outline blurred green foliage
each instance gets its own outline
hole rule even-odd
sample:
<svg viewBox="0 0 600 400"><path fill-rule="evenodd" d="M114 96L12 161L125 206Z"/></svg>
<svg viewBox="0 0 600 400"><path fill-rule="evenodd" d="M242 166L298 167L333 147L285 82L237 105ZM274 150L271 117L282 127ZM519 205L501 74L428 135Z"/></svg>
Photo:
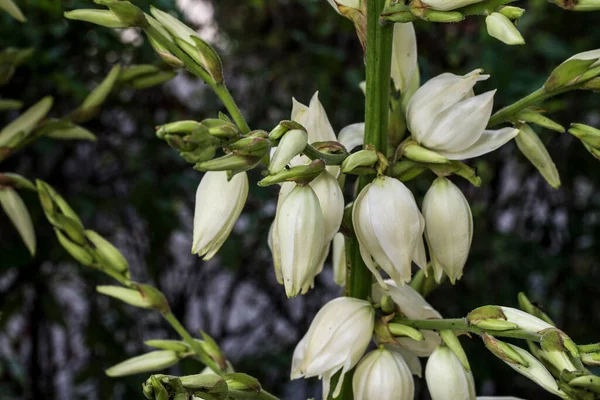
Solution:
<svg viewBox="0 0 600 400"><path fill-rule="evenodd" d="M237 357L236 367L259 378L266 387L291 399L288 372L293 346L306 329L319 305L337 293L322 280L306 298L289 303L273 278L265 238L272 218L274 191L253 187L244 215L245 228L237 229L222 249L220 262L206 264L188 254L194 192L200 176L154 136L154 126L170 121L213 117L221 108L215 96L185 74L163 87L134 91L126 88L112 93L100 116L85 126L98 135L98 143L56 142L45 138L3 163L1 169L48 181L72 204L87 225L112 240L127 254L135 280L153 282L165 292L178 316L206 330ZM597 341L600 329L599 308L600 209L598 164L572 136L539 131L558 166L564 186L553 192L511 144L474 163L485 182L479 190L460 182L473 206L476 234L464 278L456 287L446 285L432 294L430 301L444 316L457 317L482 304L517 305L517 292L526 291L578 343ZM0 215L0 392L4 398L140 398L141 375L119 380L104 377L103 370L122 359L149 350L142 345L142 338L174 336L158 319L95 294L94 286L108 281L101 275L78 267L58 245L33 195L23 194L35 222L40 249L32 261L4 215ZM364 98L357 84L364 79L363 55L351 23L339 17L324 0L255 0L249 1L220 0L211 3L219 33L215 44L223 54L228 84L252 128L269 129L290 114L292 96L306 103L317 89L335 129L362 120ZM480 67L493 76L477 88L481 91L497 88L496 108L507 105L540 86L554 66L574 53L600 47L597 13L569 13L541 0L524 2L527 12L518 25L528 45L511 48L487 36L482 19L473 18L457 25L416 24L422 81L445 71L463 74ZM91 6L89 1L30 0L18 2L29 21L23 25L0 13L0 47L34 47L35 54L0 91L2 97L22 100L27 107L46 94L56 97L54 113L61 115L77 106L114 64L156 63L152 48L139 37L61 18L63 11ZM478 392L541 399L550 397L491 356L475 339L464 341L477 377ZM600 95L577 91L544 103L559 123L584 122L600 127ZM239 294L251 287L248 304L269 311L235 326L244 316L235 313ZM426 175L410 184L420 202L433 176ZM165 10L177 11L172 0L136 1L146 11L150 3ZM185 360L175 373L196 373L200 364ZM14 118L15 112L2 112L0 125ZM229 275L226 283L214 277L225 268ZM226 293L222 299L212 295L215 290ZM311 382L304 397L313 395Z"/></svg>

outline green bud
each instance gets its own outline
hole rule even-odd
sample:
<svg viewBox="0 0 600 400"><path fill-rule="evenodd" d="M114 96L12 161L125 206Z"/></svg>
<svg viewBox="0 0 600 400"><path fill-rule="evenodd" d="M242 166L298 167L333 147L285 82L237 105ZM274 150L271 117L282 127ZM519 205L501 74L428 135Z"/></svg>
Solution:
<svg viewBox="0 0 600 400"><path fill-rule="evenodd" d="M185 342L177 340L154 339L143 341L148 346L164 350L169 350L174 351L179 353L183 353L189 351L189 346Z"/></svg>
<svg viewBox="0 0 600 400"><path fill-rule="evenodd" d="M85 230L85 236L95 247L95 249L99 257L106 266L122 273L128 273L129 269L128 263L119 250L108 241L94 231L90 230Z"/></svg>
<svg viewBox="0 0 600 400"><path fill-rule="evenodd" d="M250 391L258 393L263 389L257 379L249 375L242 373L232 373L226 375L225 378L229 391Z"/></svg>
<svg viewBox="0 0 600 400"><path fill-rule="evenodd" d="M278 183L286 182L307 183L311 181L319 175L325 170L325 163L321 160L316 160L309 164L293 167L283 170L276 174L268 176L258 182L259 186L263 187Z"/></svg>
<svg viewBox="0 0 600 400"><path fill-rule="evenodd" d="M202 146L190 151L184 152L180 152L180 155L186 162L195 164L198 163L210 160L215 156L216 152L216 145L211 144L207 146Z"/></svg>
<svg viewBox="0 0 600 400"><path fill-rule="evenodd" d="M153 305L149 298L144 297L140 291L136 289L127 288L118 286L107 286L97 286L96 289L99 293L115 298L133 306L146 309L150 309L153 308Z"/></svg>
<svg viewBox="0 0 600 400"><path fill-rule="evenodd" d="M157 137L163 139L166 134L174 134L181 135L190 134L201 126L199 122L190 120L186 120L182 121L178 121L170 123L157 127L156 133Z"/></svg>
<svg viewBox="0 0 600 400"><path fill-rule="evenodd" d="M415 143L411 143L403 148L403 155L407 158L413 161L429 163L440 164L444 164L449 162L448 159L433 151L427 149Z"/></svg>
<svg viewBox="0 0 600 400"><path fill-rule="evenodd" d="M308 143L308 135L305 130L296 129L288 131L281 139L273 155L268 169L270 174L275 174L283 170L288 163L296 156L302 153L302 152L306 147Z"/></svg>
<svg viewBox="0 0 600 400"><path fill-rule="evenodd" d="M388 326L390 331L393 336L400 337L408 337L414 340L418 341L422 341L425 339L423 333L416 329L406 325L394 323L390 323Z"/></svg>
<svg viewBox="0 0 600 400"><path fill-rule="evenodd" d="M16 110L22 108L23 104L21 101L9 99L0 99L0 111L11 110Z"/></svg>
<svg viewBox="0 0 600 400"><path fill-rule="evenodd" d="M96 141L97 139L93 133L86 129L78 125L73 125L67 128L52 130L45 134L47 137L58 140L81 140Z"/></svg>
<svg viewBox="0 0 600 400"><path fill-rule="evenodd" d="M501 8L500 8L498 12L503 15L512 20L518 19L522 17L526 10L522 8L513 6L505 6Z"/></svg>
<svg viewBox="0 0 600 400"><path fill-rule="evenodd" d="M389 295L384 295L382 298L380 303L382 312L386 314L393 314L396 310L396 306L391 296Z"/></svg>
<svg viewBox="0 0 600 400"><path fill-rule="evenodd" d="M516 119L523 122L532 123L548 129L556 131L560 133L565 133L565 128L559 124L553 121L539 112L529 109L525 109L516 114Z"/></svg>
<svg viewBox="0 0 600 400"><path fill-rule="evenodd" d="M544 329L541 333L542 337L540 343L540 345L543 351L551 352L554 351L565 353L569 353L573 358L580 358L579 352L575 343L565 333L558 329L554 328Z"/></svg>
<svg viewBox="0 0 600 400"><path fill-rule="evenodd" d="M208 129L209 133L219 139L223 140L238 139L241 133L239 129L236 125L232 123L219 118L215 119L206 119L200 122L204 127Z"/></svg>
<svg viewBox="0 0 600 400"><path fill-rule="evenodd" d="M174 365L178 362L179 358L176 352L167 350L159 350L128 359L111 367L104 372L111 377L117 377L149 372L164 369Z"/></svg>
<svg viewBox="0 0 600 400"><path fill-rule="evenodd" d="M393 176L402 181L408 181L413 179L418 176L423 172L427 170L426 166L407 159L403 159L395 164L391 167L390 175Z"/></svg>
<svg viewBox="0 0 600 400"><path fill-rule="evenodd" d="M569 133L573 135L588 145L595 148L600 148L600 130L584 124L576 123L572 123L570 128Z"/></svg>
<svg viewBox="0 0 600 400"><path fill-rule="evenodd" d="M476 322L472 323L472 325L476 326L482 329L496 331L502 331L518 329L519 327L517 324L497 319L491 319L487 320L483 319L485 320L480 320Z"/></svg>
<svg viewBox="0 0 600 400"><path fill-rule="evenodd" d="M361 150L349 155L342 163L341 166L341 171L344 173L350 173L354 170L359 167L372 167L376 164L378 160L378 156L376 150Z"/></svg>
<svg viewBox="0 0 600 400"><path fill-rule="evenodd" d="M86 98L80 107L80 108L84 110L89 109L94 109L100 107L104 102L111 91L120 73L120 65L116 64L111 70L107 76Z"/></svg>
<svg viewBox="0 0 600 400"><path fill-rule="evenodd" d="M19 117L3 128L0 132L0 147L17 147L13 139L17 138L19 134L21 138L26 137L46 115L52 106L53 102L53 98L49 96L44 98L24 112Z"/></svg>
<svg viewBox="0 0 600 400"><path fill-rule="evenodd" d="M457 11L440 11L429 8L411 7L410 10L412 14L416 17L429 22L450 23L459 22L464 20L465 16L461 13Z"/></svg>
<svg viewBox="0 0 600 400"><path fill-rule="evenodd" d="M224 379L219 376L215 374L194 374L196 375L191 375L179 377L184 388L194 390L198 390L211 393L219 393L227 390L227 385Z"/></svg>
<svg viewBox="0 0 600 400"><path fill-rule="evenodd" d="M165 41L174 43L173 39L164 27L155 19L149 15L145 14L146 19L154 31L150 30L146 31L147 36L150 43L161 59L167 64L173 67L178 68L183 67L184 63L177 57L170 52L163 42Z"/></svg>
<svg viewBox="0 0 600 400"><path fill-rule="evenodd" d="M277 140L281 138L288 131L297 129L302 130L306 130L302 125L294 121L284 120L279 123L269 134L269 139Z"/></svg>
<svg viewBox="0 0 600 400"><path fill-rule="evenodd" d="M227 370L228 366L226 358L223 352L214 339L205 332L200 330L201 335L204 340L201 345L204 350L218 365L223 371Z"/></svg>
<svg viewBox="0 0 600 400"><path fill-rule="evenodd" d="M481 336L487 349L493 353L497 357L509 364L517 364L526 368L529 367L529 364L520 353L515 350L513 346L503 342L488 334L484 333Z"/></svg>
<svg viewBox="0 0 600 400"><path fill-rule="evenodd" d="M253 131L247 136L232 143L227 146L229 150L233 151L236 155L245 156L264 157L270 151L270 142L267 133L264 131Z"/></svg>
<svg viewBox="0 0 600 400"><path fill-rule="evenodd" d="M600 352L596 352L594 353L582 353L581 356L581 360L584 364L589 366L596 367L600 366Z"/></svg>
<svg viewBox="0 0 600 400"><path fill-rule="evenodd" d="M128 83L128 85L136 89L143 89L155 86L157 86L174 78L178 74L174 71L162 71L157 73L150 75L140 77L133 80Z"/></svg>
<svg viewBox="0 0 600 400"><path fill-rule="evenodd" d="M211 160L198 163L193 168L200 171L233 171L242 172L253 168L260 163L262 157L248 156L238 155L234 153L231 153L224 156L216 158Z"/></svg>
<svg viewBox="0 0 600 400"><path fill-rule="evenodd" d="M415 21L416 17L412 14L409 8L405 9L396 11L390 11L382 14L381 18L386 21L389 21L395 23L407 23Z"/></svg>
<svg viewBox="0 0 600 400"><path fill-rule="evenodd" d="M553 188L557 189L561 185L559 174L553 161L547 150L534 130L527 125L521 125L519 134L514 139L519 149L525 156L538 170L545 179Z"/></svg>
<svg viewBox="0 0 600 400"><path fill-rule="evenodd" d="M61 246L78 262L85 266L92 266L94 263L94 259L90 252L88 251L86 247L77 244L69 239L58 229L54 228L55 233Z"/></svg>
<svg viewBox="0 0 600 400"><path fill-rule="evenodd" d="M63 14L65 18L93 23L104 27L117 29L126 28L129 26L116 17L110 10L84 9L77 10L69 11Z"/></svg>
<svg viewBox="0 0 600 400"><path fill-rule="evenodd" d="M33 224L28 209L18 193L13 188L0 186L0 205L11 221L28 249L31 255L35 255L36 249L36 239Z"/></svg>
<svg viewBox="0 0 600 400"><path fill-rule="evenodd" d="M224 81L223 74L223 67L222 62L218 54L212 46L200 38L196 36L192 36L192 40L195 42L196 48L197 53L200 55L200 59L202 62L201 66L210 74L213 79L215 83L221 83Z"/></svg>
<svg viewBox="0 0 600 400"><path fill-rule="evenodd" d="M466 354L455 332L451 330L444 329L439 332L442 339L447 346L457 357L467 372L471 371L470 365Z"/></svg>
<svg viewBox="0 0 600 400"><path fill-rule="evenodd" d="M0 0L0 9L6 11L9 15L15 19L20 22L25 22L28 20L27 19L23 14L19 7L12 1L14 0Z"/></svg>
<svg viewBox="0 0 600 400"><path fill-rule="evenodd" d="M80 245L86 245L87 243L84 234L83 226L76 220L65 215L58 213L54 216L54 221L51 223L57 228L58 228L68 236L70 240Z"/></svg>
<svg viewBox="0 0 600 400"><path fill-rule="evenodd" d="M513 22L506 16L498 12L494 12L486 17L486 25L488 34L506 44L511 45L521 45L525 44L525 41Z"/></svg>
<svg viewBox="0 0 600 400"><path fill-rule="evenodd" d="M578 388L586 389L592 392L600 394L600 377L595 375L588 375L584 376L580 376L569 381L569 386L573 387Z"/></svg>
<svg viewBox="0 0 600 400"><path fill-rule="evenodd" d="M170 308L167 300L162 292L156 288L152 286L144 284L135 284L135 286L141 295L151 306L153 308L162 313L166 313L170 311Z"/></svg>
<svg viewBox="0 0 600 400"><path fill-rule="evenodd" d="M124 24L129 27L137 27L144 28L149 25L142 10L128 1L118 0L94 0L95 3L107 6L114 15Z"/></svg>
<svg viewBox="0 0 600 400"><path fill-rule="evenodd" d="M36 187L31 181L24 177L18 174L14 173L0 173L0 186L11 186L20 189L26 189L32 191L37 191Z"/></svg>
<svg viewBox="0 0 600 400"><path fill-rule="evenodd" d="M118 78L118 82L127 82L145 76L152 75L156 73L161 72L160 68L154 65L146 64L140 65L133 65L121 68L121 71Z"/></svg>
<svg viewBox="0 0 600 400"><path fill-rule="evenodd" d="M518 295L518 300L520 307L523 311L527 312L544 321L551 325L556 325L547 314L542 311L539 307L530 302L526 295L522 291Z"/></svg>
<svg viewBox="0 0 600 400"><path fill-rule="evenodd" d="M570 86L579 82L581 78L596 61L595 59L579 59L574 56L574 57L560 64L551 74L545 83L544 88L548 91L553 91L563 87Z"/></svg>

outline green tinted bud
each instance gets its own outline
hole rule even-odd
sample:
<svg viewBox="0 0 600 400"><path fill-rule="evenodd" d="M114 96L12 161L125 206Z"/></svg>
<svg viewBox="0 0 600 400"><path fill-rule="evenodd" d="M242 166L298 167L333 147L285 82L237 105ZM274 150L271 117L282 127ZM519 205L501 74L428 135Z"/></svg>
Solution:
<svg viewBox="0 0 600 400"><path fill-rule="evenodd" d="M172 67L179 68L184 66L184 63L177 57L171 53L161 40L163 40L174 43L174 42L170 34L163 28L161 24L148 14L144 14L151 27L155 31L147 30L146 33L149 41L151 45L164 62Z"/></svg>
<svg viewBox="0 0 600 400"><path fill-rule="evenodd" d="M0 9L5 11L12 17L20 22L25 22L28 20L27 19L23 14L19 7L12 1L14 0L0 0Z"/></svg>
<svg viewBox="0 0 600 400"><path fill-rule="evenodd" d="M222 62L219 56L212 46L203 40L196 36L193 36L192 39L195 43L197 52L200 56L200 59L202 62L201 66L210 74L213 79L215 83L222 83L224 79L223 78L223 69Z"/></svg>
<svg viewBox="0 0 600 400"><path fill-rule="evenodd" d="M551 320L549 316L545 313L538 307L531 303L527 297L522 291L518 295L518 299L520 307L523 311L527 312L546 322L551 325L555 326L556 324Z"/></svg>
<svg viewBox="0 0 600 400"><path fill-rule="evenodd" d="M321 160L316 160L307 165L303 165L289 168L290 169L285 169L276 174L268 176L258 182L258 185L262 187L278 183L287 182L307 183L311 181L319 175L325 170L325 163Z"/></svg>
<svg viewBox="0 0 600 400"><path fill-rule="evenodd" d="M228 145L229 150L233 151L235 154L243 156L253 156L262 158L267 154L270 149L270 142L267 133L264 131L253 131L248 136L238 140Z"/></svg>
<svg viewBox="0 0 600 400"><path fill-rule="evenodd" d="M305 130L295 129L289 131L281 138L269 165L269 173L274 174L279 172L284 169L287 164L296 156L302 153L308 143L308 135Z"/></svg>
<svg viewBox="0 0 600 400"><path fill-rule="evenodd" d="M372 167L376 164L378 160L378 156L376 150L361 150L349 155L342 163L341 166L341 171L344 173L350 173L354 170L359 167Z"/></svg>
<svg viewBox="0 0 600 400"><path fill-rule="evenodd" d="M9 99L0 99L0 111L11 110L16 110L22 108L23 104L21 101Z"/></svg>
<svg viewBox="0 0 600 400"><path fill-rule="evenodd" d="M51 200L58 208L64 215L74 220L82 227L84 227L79 217L65 200L49 185L41 180L37 180L36 182L38 189L38 195L42 192L48 195ZM46 201L41 199L40 196L41 201Z"/></svg>
<svg viewBox="0 0 600 400"><path fill-rule="evenodd" d="M493 353L497 357L509 364L517 364L525 368L529 367L529 362L512 346L495 338L494 337L484 333L481 336L487 349Z"/></svg>
<svg viewBox="0 0 600 400"><path fill-rule="evenodd" d="M102 105L108 95L111 91L116 81L119 76L120 70L120 65L115 65L107 76L87 97L82 104L80 108L85 109L89 109L96 108Z"/></svg>
<svg viewBox="0 0 600 400"><path fill-rule="evenodd" d="M513 6L503 6L498 12L501 14L512 20L516 19L521 18L526 10L522 8Z"/></svg>
<svg viewBox="0 0 600 400"><path fill-rule="evenodd" d="M77 261L83 265L90 266L94 263L94 259L90 252L84 247L75 243L62 234L60 230L55 228L54 230L59 242L64 249Z"/></svg>
<svg viewBox="0 0 600 400"><path fill-rule="evenodd" d="M58 228L66 234L69 238L71 240L78 244L83 245L87 244L84 234L83 226L77 221L65 215L57 213L54 217L53 225Z"/></svg>
<svg viewBox="0 0 600 400"><path fill-rule="evenodd" d="M261 391L262 387L257 379L249 375L242 373L232 373L225 376L228 388L231 391L250 391L258 393Z"/></svg>
<svg viewBox="0 0 600 400"><path fill-rule="evenodd" d="M63 129L57 129L50 131L46 134L47 137L58 140L81 140L96 141L97 139L93 133L86 129L78 125L73 125Z"/></svg>
<svg viewBox="0 0 600 400"><path fill-rule="evenodd" d="M466 354L455 332L451 330L440 330L440 336L444 342L448 347L457 357L467 372L471 371L470 365Z"/></svg>
<svg viewBox="0 0 600 400"><path fill-rule="evenodd" d="M483 319L471 324L485 330L502 331L518 329L518 325L514 323L496 319L491 319L487 320Z"/></svg>
<svg viewBox="0 0 600 400"><path fill-rule="evenodd" d="M21 140L30 134L38 124L46 115L52 106L53 102L53 98L48 96L44 98L23 113L0 131L0 147L17 147L17 143L13 143L16 139L21 138Z"/></svg>
<svg viewBox="0 0 600 400"><path fill-rule="evenodd" d="M294 121L284 120L279 123L269 134L269 139L277 140L281 138L288 131L297 129L302 130L306 130L302 125Z"/></svg>
<svg viewBox="0 0 600 400"><path fill-rule="evenodd" d="M516 117L519 121L535 124L548 129L556 131L560 133L565 133L565 128L559 124L550 119L539 112L529 109L524 109L517 114Z"/></svg>
<svg viewBox="0 0 600 400"><path fill-rule="evenodd" d="M525 41L513 22L506 16L500 13L494 12L486 17L486 25L488 34L506 44L511 45L520 45L525 44Z"/></svg>
<svg viewBox="0 0 600 400"><path fill-rule="evenodd" d="M36 187L31 181L24 177L18 174L12 173L0 173L0 186L11 186L20 189L25 189L33 191L37 191Z"/></svg>
<svg viewBox="0 0 600 400"><path fill-rule="evenodd" d="M423 333L416 329L402 324L390 323L388 326L389 330L393 336L400 337L408 337L414 340L418 341L422 341L425 339Z"/></svg>
<svg viewBox="0 0 600 400"><path fill-rule="evenodd" d="M407 158L413 161L429 163L440 164L444 164L449 162L448 159L433 151L427 149L415 143L411 143L403 148L403 155Z"/></svg>
<svg viewBox="0 0 600 400"><path fill-rule="evenodd" d="M109 10L85 9L80 9L78 10L68 11L63 14L65 18L93 23L104 27L118 29L130 26L126 24L118 18Z"/></svg>
<svg viewBox="0 0 600 400"><path fill-rule="evenodd" d="M117 377L149 372L164 369L176 364L179 359L176 352L167 350L158 350L160 351L155 351L131 358L115 365L105 371L108 376L113 377Z"/></svg>
<svg viewBox="0 0 600 400"><path fill-rule="evenodd" d="M190 120L186 120L182 121L178 121L162 125L157 128L156 134L158 138L164 138L166 134L174 134L181 135L190 134L201 126L199 122Z"/></svg>
<svg viewBox="0 0 600 400"><path fill-rule="evenodd" d="M133 65L121 68L121 70L118 79L119 82L126 82L145 76L154 74L160 72L161 70L160 68L154 65L146 64L140 65Z"/></svg>
<svg viewBox="0 0 600 400"><path fill-rule="evenodd" d="M178 74L174 71L162 71L149 75L140 77L133 80L128 83L131 87L137 89L143 89L159 85L172 79Z"/></svg>
<svg viewBox="0 0 600 400"><path fill-rule="evenodd" d="M184 388L194 390L199 390L207 392L211 392L215 393L223 391L223 389L227 390L227 386L223 378L215 374L198 374L194 375L183 376L179 378Z"/></svg>
<svg viewBox="0 0 600 400"><path fill-rule="evenodd" d="M86 230L85 233L86 238L94 245L97 253L104 264L109 267L123 273L127 273L129 270L129 266L127 261L116 247L97 233L91 230Z"/></svg>
<svg viewBox="0 0 600 400"><path fill-rule="evenodd" d="M107 6L117 18L127 26L145 28L148 24L143 12L139 8L128 1L118 0L94 0L95 3Z"/></svg>
<svg viewBox="0 0 600 400"><path fill-rule="evenodd" d="M149 309L154 308L150 299L145 298L139 290L117 286L97 286L96 289L99 293L115 298L133 306L140 308Z"/></svg>
<svg viewBox="0 0 600 400"><path fill-rule="evenodd" d="M225 356L221 349L211 336L210 337L205 331L200 330L200 332L204 341L201 342L201 345L205 352L215 361L216 361L220 368L224 371L228 369L227 361Z"/></svg>
<svg viewBox="0 0 600 400"><path fill-rule="evenodd" d="M36 249L36 239L32 221L28 209L18 193L11 187L7 187L3 188L0 184L0 205L11 221L18 232L21 238L27 247L31 255L35 255Z"/></svg>
<svg viewBox="0 0 600 400"><path fill-rule="evenodd" d="M416 17L428 22L451 23L458 22L462 21L465 17L463 14L457 11L440 11L428 8L423 8L411 7L410 10L412 14Z"/></svg>
<svg viewBox="0 0 600 400"><path fill-rule="evenodd" d="M514 139L519 149L528 160L532 163L551 186L556 189L561 185L559 174L553 161L547 150L534 130L527 125L521 125L519 134Z"/></svg>
<svg viewBox="0 0 600 400"><path fill-rule="evenodd" d="M186 162L195 164L198 163L210 160L215 156L216 152L216 146L209 144L211 145L199 147L191 151L184 152L180 152L180 155Z"/></svg>
<svg viewBox="0 0 600 400"><path fill-rule="evenodd" d="M391 314L395 312L396 310L396 306L391 296L389 295L384 295L381 300L381 310L386 314Z"/></svg>
<svg viewBox="0 0 600 400"><path fill-rule="evenodd" d="M600 148L600 130L584 124L576 123L572 123L568 132L575 136L583 142L595 148Z"/></svg>
<svg viewBox="0 0 600 400"><path fill-rule="evenodd" d="M167 300L162 292L156 288L152 286L144 284L135 284L135 286L143 298L149 303L151 307L163 313L166 313L170 311L170 308Z"/></svg>
<svg viewBox="0 0 600 400"><path fill-rule="evenodd" d="M216 158L211 160L198 163L193 168L200 171L235 171L240 172L254 168L260 162L262 157L246 156L238 155L234 153L231 153L224 156Z"/></svg>
<svg viewBox="0 0 600 400"><path fill-rule="evenodd" d="M185 342L177 340L157 339L145 340L144 343L148 346L164 350L171 350L179 353L183 353L189 351L189 346Z"/></svg>
<svg viewBox="0 0 600 400"><path fill-rule="evenodd" d="M205 119L200 123L206 128L207 128L210 134L222 140L227 140L234 139L239 137L241 133L239 129L236 125L232 123L219 118L214 119Z"/></svg>
<svg viewBox="0 0 600 400"><path fill-rule="evenodd" d="M569 381L569 386L573 387L578 388L586 389L592 392L600 394L600 377L595 375L588 375L584 376L580 376Z"/></svg>
<svg viewBox="0 0 600 400"><path fill-rule="evenodd" d="M600 352L596 352L594 353L582 353L581 356L581 360L584 364L589 366L596 367L600 366Z"/></svg>
<svg viewBox="0 0 600 400"><path fill-rule="evenodd" d="M393 176L402 181L408 181L413 179L419 175L427 169L425 165L408 160L401 160L392 166L390 173L391 176Z"/></svg>
<svg viewBox="0 0 600 400"><path fill-rule="evenodd" d="M600 50L594 50L576 54L555 68L549 77L544 86L546 90L551 91L563 87L585 82L585 81L596 77L600 72L599 64L600 54Z"/></svg>

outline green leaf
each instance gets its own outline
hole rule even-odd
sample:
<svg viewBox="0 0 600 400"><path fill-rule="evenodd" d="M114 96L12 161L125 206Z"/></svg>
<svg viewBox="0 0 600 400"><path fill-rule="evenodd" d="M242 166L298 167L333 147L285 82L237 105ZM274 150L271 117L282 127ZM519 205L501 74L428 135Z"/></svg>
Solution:
<svg viewBox="0 0 600 400"><path fill-rule="evenodd" d="M119 76L120 70L120 65L116 64L111 70L107 76L87 97L82 104L80 108L83 109L95 108L101 106L112 89L116 81Z"/></svg>
<svg viewBox="0 0 600 400"><path fill-rule="evenodd" d="M23 14L19 7L11 0L0 0L0 9L2 9L8 13L12 17L20 22L24 22L28 20L27 19Z"/></svg>
<svg viewBox="0 0 600 400"><path fill-rule="evenodd" d="M53 103L53 98L49 96L44 98L31 107L8 125L3 128L0 132L0 147L8 145L15 138L21 133L24 137L30 133L42 118L44 118L50 109Z"/></svg>
<svg viewBox="0 0 600 400"><path fill-rule="evenodd" d="M0 111L21 109L20 108L24 105L21 101L9 99L0 99Z"/></svg>
<svg viewBox="0 0 600 400"><path fill-rule="evenodd" d="M46 136L54 139L61 140L81 140L96 141L97 139L93 133L86 129L82 127L77 125L73 125L72 127L61 129L54 130L46 134Z"/></svg>
<svg viewBox="0 0 600 400"><path fill-rule="evenodd" d="M32 256L35 255L36 249L36 239L33 224L29 213L25 204L17 192L11 187L0 189L0 204L5 212L11 220L17 230Z"/></svg>

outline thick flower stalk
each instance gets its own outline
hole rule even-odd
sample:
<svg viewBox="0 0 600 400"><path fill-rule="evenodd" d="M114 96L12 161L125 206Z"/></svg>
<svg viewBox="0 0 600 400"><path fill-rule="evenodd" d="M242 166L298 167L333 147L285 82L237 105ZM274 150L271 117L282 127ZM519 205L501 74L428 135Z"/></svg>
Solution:
<svg viewBox="0 0 600 400"><path fill-rule="evenodd" d="M407 123L413 137L420 145L441 155L451 160L460 160L476 157L490 152L500 147L518 134L518 130L513 128L505 128L497 130L485 130L491 115L495 91L490 91L474 97L473 88L478 81L486 80L489 76L481 74L482 70L476 70L464 76L459 76L449 73L445 73L434 78L425 83L412 97L407 109Z"/></svg>
<svg viewBox="0 0 600 400"><path fill-rule="evenodd" d="M234 175L229 182L225 171L206 172L199 185L196 194L196 200L194 220L192 253L202 256L204 260L209 260L216 254L231 232L244 206L248 193L248 178L245 172Z"/></svg>
<svg viewBox="0 0 600 400"><path fill-rule="evenodd" d="M327 399L330 389L330 381L333 375L341 371L337 385L333 393L334 398L338 396L341 389L345 374L357 364L363 355L371 339L373 333L375 312L370 303L366 301L348 297L340 297L329 302L322 307L315 317L308 331L298 344L293 355L291 379L306 378L318 376L323 380L323 399Z"/></svg>
<svg viewBox="0 0 600 400"><path fill-rule="evenodd" d="M462 276L462 272L468 257L473 235L473 219L468 202L458 187L445 177L440 177L435 180L425 196L422 209L425 220L425 235L429 249L436 281L440 282L444 272L453 284Z"/></svg>
<svg viewBox="0 0 600 400"><path fill-rule="evenodd" d="M353 378L353 385L354 399L359 400L413 400L414 392L414 383L410 369L400 353L392 349L380 348L367 354L359 363L356 368Z"/></svg>
<svg viewBox="0 0 600 400"><path fill-rule="evenodd" d="M279 259L282 278L287 296L291 298L308 289L317 274L323 250L325 235L324 221L318 197L310 186L297 185L285 198L276 218L277 239L277 245L279 249Z"/></svg>
<svg viewBox="0 0 600 400"><path fill-rule="evenodd" d="M353 210L353 223L359 244L361 255L366 265L375 276L382 287L388 288L376 266L384 270L397 284L402 285L411 280L411 261L414 260L420 268L426 268L425 252L422 235L425 227L424 220L409 189L397 179L385 176L380 176L364 188L356 199Z"/></svg>

